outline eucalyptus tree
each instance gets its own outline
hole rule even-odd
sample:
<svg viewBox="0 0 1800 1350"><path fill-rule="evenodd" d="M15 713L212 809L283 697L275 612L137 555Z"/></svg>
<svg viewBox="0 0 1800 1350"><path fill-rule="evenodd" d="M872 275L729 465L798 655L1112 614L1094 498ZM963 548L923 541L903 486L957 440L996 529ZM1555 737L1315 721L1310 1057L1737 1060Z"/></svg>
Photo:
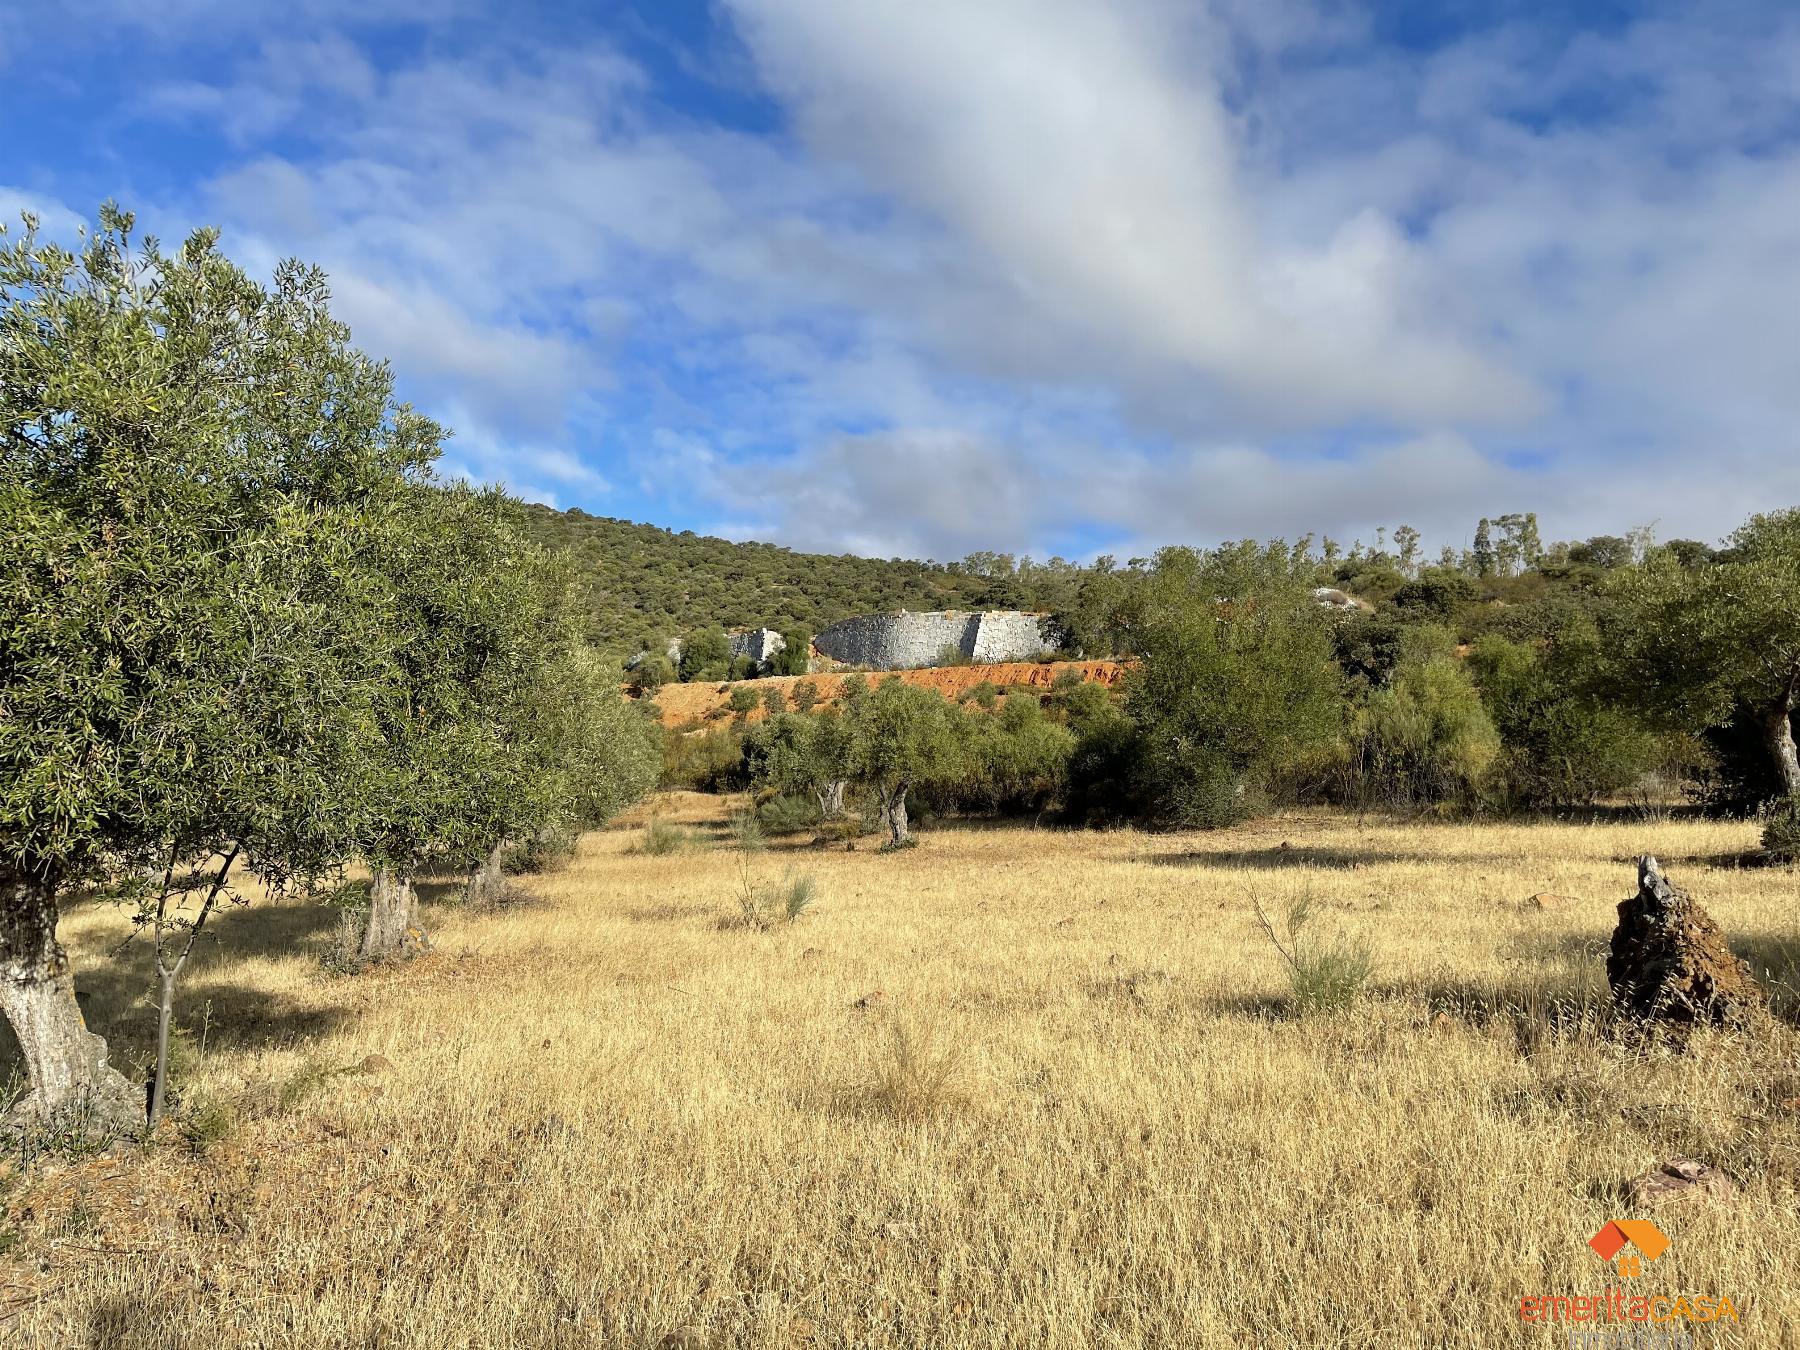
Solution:
<svg viewBox="0 0 1800 1350"><path fill-rule="evenodd" d="M109 1063L104 1042L83 1025L57 929L58 902L75 889L113 882L134 890L157 937L164 1038L177 975L238 865L279 883L342 858L370 789L376 704L388 658L367 547L435 456L440 430L393 400L390 371L351 348L346 328L331 319L323 274L286 262L264 288L219 255L214 232L198 232L171 256L150 239L134 245L132 217L109 206L77 253L39 239L35 221L0 254L0 1002L23 1049L30 1091L22 1106L42 1116L85 1107L112 1125L141 1117L141 1097Z"/></svg>

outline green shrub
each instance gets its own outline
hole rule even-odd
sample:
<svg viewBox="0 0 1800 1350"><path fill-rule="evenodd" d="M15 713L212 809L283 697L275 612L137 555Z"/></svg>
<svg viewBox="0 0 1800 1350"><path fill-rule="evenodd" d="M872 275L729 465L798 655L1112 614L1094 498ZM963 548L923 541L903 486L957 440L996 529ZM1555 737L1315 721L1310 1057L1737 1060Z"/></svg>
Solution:
<svg viewBox="0 0 1800 1350"><path fill-rule="evenodd" d="M532 875L559 870L573 860L579 836L573 829L562 825L545 826L527 839L511 842L503 857L503 870L509 874Z"/></svg>
<svg viewBox="0 0 1800 1350"><path fill-rule="evenodd" d="M742 786L743 735L738 727L729 726L711 730L671 734L663 740L663 786L710 792L731 790Z"/></svg>
<svg viewBox="0 0 1800 1350"><path fill-rule="evenodd" d="M663 820L653 820L646 827L633 852L649 856L668 856L686 851L695 845L696 839L691 831Z"/></svg>
<svg viewBox="0 0 1800 1350"><path fill-rule="evenodd" d="M1187 549L1162 549L1144 583L1143 619L1133 628L1142 649L1142 665L1131 675L1125 709L1135 725L1137 798L1151 818L1178 826L1213 827L1241 818L1280 773L1312 746L1335 739L1343 727L1343 677L1333 661L1329 623L1307 588L1309 566L1294 559L1286 548L1243 544L1203 553Z"/></svg>
<svg viewBox="0 0 1800 1350"><path fill-rule="evenodd" d="M1358 751L1356 764L1359 794L1395 806L1475 800L1501 750L1500 738L1467 671L1453 660L1437 659L1398 671L1389 687L1373 690L1357 717Z"/></svg>
<svg viewBox="0 0 1800 1350"><path fill-rule="evenodd" d="M817 825L822 818L818 804L812 797L793 794L784 794L772 798L756 807L756 819L764 831L771 836L789 835L802 832Z"/></svg>
<svg viewBox="0 0 1800 1350"><path fill-rule="evenodd" d="M205 1094L186 1104L177 1117L177 1126L187 1148L196 1155L205 1156L231 1137L239 1123L239 1112L229 1100L215 1095Z"/></svg>
<svg viewBox="0 0 1800 1350"><path fill-rule="evenodd" d="M992 710L995 706L999 696L998 688L990 681L985 680L965 691L958 700L965 703L971 703L984 710Z"/></svg>
<svg viewBox="0 0 1800 1350"><path fill-rule="evenodd" d="M1800 799L1790 798L1775 806L1766 817L1762 834L1762 846L1772 857L1789 862L1800 862Z"/></svg>
<svg viewBox="0 0 1800 1350"><path fill-rule="evenodd" d="M1656 767L1663 754L1658 738L1635 710L1615 703L1599 680L1605 660L1592 632L1575 625L1546 645L1515 642L1491 633L1477 641L1468 663L1505 748L1497 769L1497 791L1505 805L1531 807L1581 807L1630 787Z"/></svg>
<svg viewBox="0 0 1800 1350"><path fill-rule="evenodd" d="M637 694L653 694L666 684L675 681L676 672L673 666L664 656L651 654L644 657L628 674L627 684Z"/></svg>
<svg viewBox="0 0 1800 1350"><path fill-rule="evenodd" d="M768 931L778 926L796 924L816 899L816 881L809 875L789 873L777 884L754 888L746 885L739 896L740 915L743 926L759 931Z"/></svg>
<svg viewBox="0 0 1800 1350"><path fill-rule="evenodd" d="M1280 929L1257 901L1254 910L1260 928L1286 965L1293 1005L1302 1014L1342 1011L1357 1002L1373 971L1373 960L1368 941L1360 937L1317 937L1314 932L1318 914L1312 896L1304 894L1290 902Z"/></svg>
<svg viewBox="0 0 1800 1350"><path fill-rule="evenodd" d="M747 685L739 684L731 689L727 705L731 712L741 714L747 713L758 707L760 700L757 691Z"/></svg>
<svg viewBox="0 0 1800 1350"><path fill-rule="evenodd" d="M782 632L784 647L776 653L771 662L772 672L778 675L803 675L807 673L810 660L811 633L804 629L789 629Z"/></svg>
<svg viewBox="0 0 1800 1350"><path fill-rule="evenodd" d="M743 853L753 853L762 851L767 848L767 836L754 812L741 810L732 817L729 846Z"/></svg>

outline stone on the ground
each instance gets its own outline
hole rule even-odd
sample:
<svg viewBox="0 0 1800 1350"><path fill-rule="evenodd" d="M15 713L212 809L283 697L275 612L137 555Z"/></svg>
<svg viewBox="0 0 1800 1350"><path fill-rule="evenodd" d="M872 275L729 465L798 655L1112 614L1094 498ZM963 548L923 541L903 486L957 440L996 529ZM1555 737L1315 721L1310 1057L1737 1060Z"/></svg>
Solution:
<svg viewBox="0 0 1800 1350"><path fill-rule="evenodd" d="M1526 908L1534 908L1541 911L1550 911L1566 909L1579 904L1579 898L1550 892L1540 892L1530 897L1525 903Z"/></svg>
<svg viewBox="0 0 1800 1350"><path fill-rule="evenodd" d="M1766 995L1752 977L1748 965L1734 956L1719 926L1688 893L1669 882L1653 855L1639 858L1639 891L1618 905L1618 922L1612 937L1606 970L1616 1006L1639 1021L1683 1029L1703 1024L1740 1025L1767 1009Z"/></svg>
<svg viewBox="0 0 1800 1350"><path fill-rule="evenodd" d="M1736 1187L1718 1168L1697 1160L1684 1158L1672 1160L1637 1177L1629 1184L1629 1199L1638 1206L1653 1207L1675 1201L1723 1201L1735 1194Z"/></svg>

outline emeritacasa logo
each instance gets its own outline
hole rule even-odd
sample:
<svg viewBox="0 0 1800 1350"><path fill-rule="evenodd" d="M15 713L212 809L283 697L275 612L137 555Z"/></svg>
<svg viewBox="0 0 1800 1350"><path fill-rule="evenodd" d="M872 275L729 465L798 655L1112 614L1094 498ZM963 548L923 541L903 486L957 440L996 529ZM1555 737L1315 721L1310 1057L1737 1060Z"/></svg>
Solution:
<svg viewBox="0 0 1800 1350"><path fill-rule="evenodd" d="M1737 1309L1731 1297L1641 1292L1629 1285L1615 1284L1591 1296L1531 1295L1521 1299L1520 1311L1523 1322L1567 1324L1570 1346L1653 1345L1675 1347L1688 1343L1685 1328L1700 1324L1740 1320ZM1613 1263L1617 1276L1630 1280L1643 1274L1644 1260L1654 1262L1670 1248L1671 1240L1651 1221L1626 1219L1607 1222L1586 1244L1603 1260Z"/></svg>

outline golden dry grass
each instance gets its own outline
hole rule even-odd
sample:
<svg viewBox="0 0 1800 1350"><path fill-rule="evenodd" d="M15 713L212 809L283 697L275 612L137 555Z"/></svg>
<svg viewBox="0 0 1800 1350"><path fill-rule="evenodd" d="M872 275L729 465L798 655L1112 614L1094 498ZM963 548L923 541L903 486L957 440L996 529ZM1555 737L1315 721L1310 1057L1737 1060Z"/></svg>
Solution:
<svg viewBox="0 0 1800 1350"><path fill-rule="evenodd" d="M586 839L571 869L532 881L540 902L486 914L430 909L435 955L354 978L321 971L331 915L297 904L234 912L184 998L188 1022L210 1001L207 1050L190 1093L237 1103L237 1126L203 1154L169 1138L146 1154L85 1161L14 1188L0 1340L58 1346L1562 1346L1563 1331L1520 1324L1521 1295L1599 1293L1610 1273L1584 1241L1624 1207L1620 1184L1663 1158L1690 1153L1725 1165L1742 1189L1732 1204L1658 1214L1674 1246L1637 1281L1648 1290L1731 1295L1743 1322L1696 1332L1699 1345L1800 1345L1800 1072L1791 1023L1755 1041L1704 1038L1686 1056L1631 1048L1594 1027L1601 949L1639 850L1679 859L1747 848L1752 829L1692 822L1454 827L1297 815L1204 837L941 828L910 854L772 849L752 863L760 879L801 867L819 880L819 903L796 927L766 934L729 927L740 864L722 849L634 857L636 820ZM1376 947L1376 992L1352 1013L1298 1020L1284 1014L1282 970L1254 928L1252 901L1276 905L1305 888ZM1800 895L1794 874L1675 862L1670 867L1758 961L1791 977ZM109 958L122 918L96 909L65 922L103 1026L148 1032L141 958ZM722 837L724 803L666 796L645 807ZM1518 902L1546 889L1582 898L1563 912L1523 911ZM391 1070L322 1075L382 1055Z"/></svg>

